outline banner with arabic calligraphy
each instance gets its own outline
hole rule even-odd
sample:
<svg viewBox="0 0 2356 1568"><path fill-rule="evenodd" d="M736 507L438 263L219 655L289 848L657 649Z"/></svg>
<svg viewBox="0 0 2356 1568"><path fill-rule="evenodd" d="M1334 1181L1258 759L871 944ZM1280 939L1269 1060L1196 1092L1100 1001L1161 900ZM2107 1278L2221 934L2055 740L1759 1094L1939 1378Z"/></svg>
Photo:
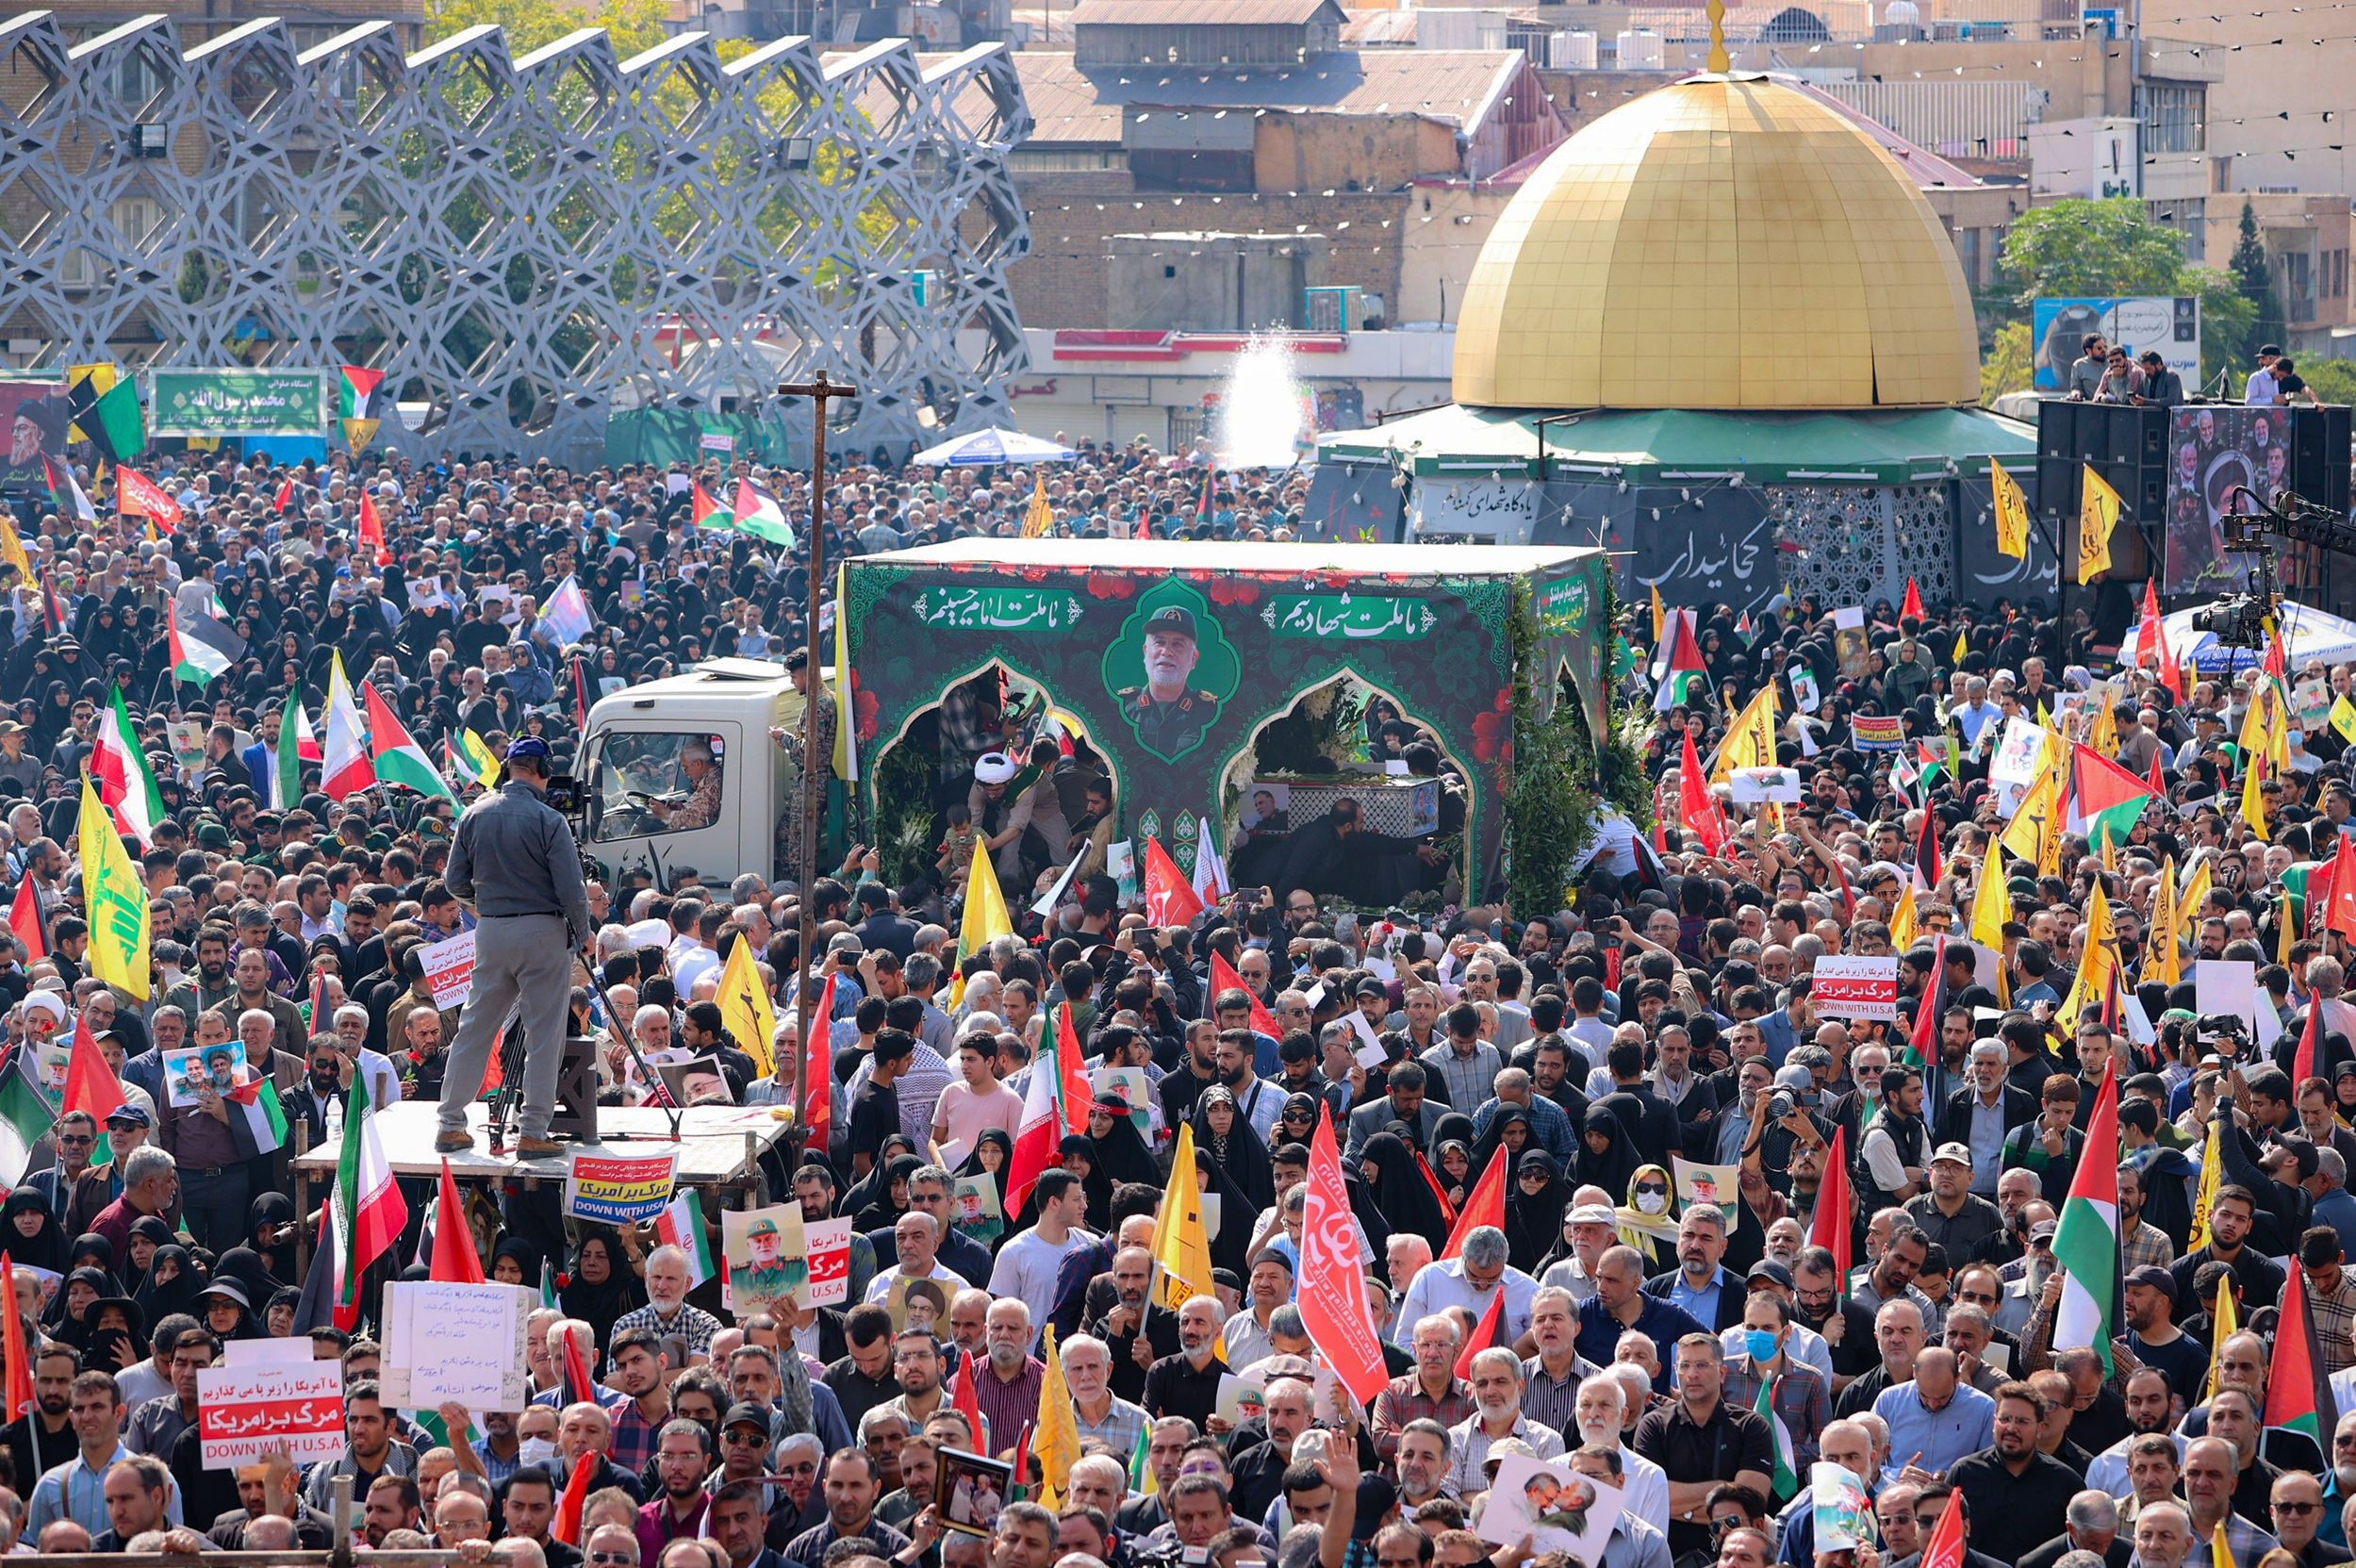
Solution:
<svg viewBox="0 0 2356 1568"><path fill-rule="evenodd" d="M1462 839L1470 884L1492 867L1503 827L1498 807L1511 767L1513 616L1519 603L1540 619L1539 652L1551 676L1567 672L1599 723L1606 560L1600 553L1569 549L1504 553L1489 547L1340 545L1313 570L1238 569L1264 557L1249 547L1139 545L1140 569L1108 569L1101 542L1033 541L1003 563L855 556L847 567L857 732L870 782L887 774L881 759L959 684L997 667L1044 689L1057 712L1071 714L1112 772L1122 837L1158 839L1186 867L1234 763L1249 763L1258 734L1308 695L1347 674L1435 735L1466 782ZM1172 571L1167 563L1177 550L1204 566Z"/></svg>
<svg viewBox="0 0 2356 1568"><path fill-rule="evenodd" d="M152 378L151 434L160 437L214 437L321 436L325 424L325 372L318 370L157 370Z"/></svg>
<svg viewBox="0 0 2356 1568"><path fill-rule="evenodd" d="M273 1449L284 1446L295 1464L336 1460L344 1450L343 1377L340 1362L317 1361L208 1369L198 1373L200 1451L205 1469L230 1469L259 1461Z"/></svg>

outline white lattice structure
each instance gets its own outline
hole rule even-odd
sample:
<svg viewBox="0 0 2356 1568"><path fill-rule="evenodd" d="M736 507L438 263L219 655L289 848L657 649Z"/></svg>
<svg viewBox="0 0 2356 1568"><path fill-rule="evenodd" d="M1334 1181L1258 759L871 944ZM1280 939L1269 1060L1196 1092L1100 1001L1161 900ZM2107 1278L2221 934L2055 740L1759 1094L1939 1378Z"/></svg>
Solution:
<svg viewBox="0 0 2356 1568"><path fill-rule="evenodd" d="M923 59L902 40L824 59L809 39L782 39L724 63L708 35L691 32L628 60L594 27L514 59L498 27L477 27L404 57L390 23L365 24L300 52L278 20L261 19L184 51L169 20L144 17L75 45L51 12L0 21L0 330L19 364L372 365L402 401L427 404L431 446L579 457L601 447L609 408L766 399L782 376L824 366L867 394L841 413L851 440L898 440L956 428L1004 421L1005 383L1026 361L1004 268L1029 247L1029 225L1006 171L1006 155L1030 126L1015 73L997 44Z"/></svg>

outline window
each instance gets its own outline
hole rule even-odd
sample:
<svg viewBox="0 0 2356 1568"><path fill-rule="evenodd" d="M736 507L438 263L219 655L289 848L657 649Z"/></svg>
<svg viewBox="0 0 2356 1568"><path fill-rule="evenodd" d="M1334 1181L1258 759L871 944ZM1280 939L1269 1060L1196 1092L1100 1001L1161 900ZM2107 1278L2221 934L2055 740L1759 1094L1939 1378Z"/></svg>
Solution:
<svg viewBox="0 0 2356 1568"><path fill-rule="evenodd" d="M2143 148L2144 156L2205 152L2205 85L2147 81L2137 90L2142 101Z"/></svg>
<svg viewBox="0 0 2356 1568"><path fill-rule="evenodd" d="M644 733L609 733L597 743L589 790L589 836L598 844L710 826L720 817L726 746L720 737L704 734L667 732Z"/></svg>

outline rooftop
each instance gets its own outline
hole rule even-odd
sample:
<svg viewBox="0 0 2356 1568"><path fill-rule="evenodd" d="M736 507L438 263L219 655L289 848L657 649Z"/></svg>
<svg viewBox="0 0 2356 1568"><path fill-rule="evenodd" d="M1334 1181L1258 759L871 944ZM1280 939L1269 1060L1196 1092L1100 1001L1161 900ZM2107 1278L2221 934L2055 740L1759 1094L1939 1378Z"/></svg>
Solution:
<svg viewBox="0 0 2356 1568"><path fill-rule="evenodd" d="M1519 577L1572 564L1601 553L1590 548L1456 545L1279 544L1146 540L970 537L849 560L851 569L884 565L908 567L967 564L1079 569L1122 569L1161 572L1186 570L1246 570L1259 574L1303 576L1337 570L1362 577L1397 573L1417 577Z"/></svg>

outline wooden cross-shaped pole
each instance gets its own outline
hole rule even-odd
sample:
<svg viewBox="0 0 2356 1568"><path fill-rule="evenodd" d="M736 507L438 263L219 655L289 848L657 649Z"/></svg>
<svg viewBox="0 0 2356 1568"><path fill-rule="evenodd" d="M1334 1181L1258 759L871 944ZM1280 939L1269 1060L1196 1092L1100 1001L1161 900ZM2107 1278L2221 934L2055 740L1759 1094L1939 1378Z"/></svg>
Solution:
<svg viewBox="0 0 2356 1568"><path fill-rule="evenodd" d="M821 600L825 585L824 538L827 512L827 436L830 401L857 396L856 387L832 381L821 369L810 382L782 384L777 390L783 396L810 398L814 415L806 617L806 692L802 729L799 843L794 847L800 874L798 1011L800 1025L794 1076L794 1136L806 1134L809 1094L802 1068L811 1058L806 1043L815 1029L823 1040L830 1021L812 1017L820 990L816 981L815 887L820 874L818 863L825 781L832 760L818 756L818 710L826 693L821 672L826 668L820 633Z"/></svg>

